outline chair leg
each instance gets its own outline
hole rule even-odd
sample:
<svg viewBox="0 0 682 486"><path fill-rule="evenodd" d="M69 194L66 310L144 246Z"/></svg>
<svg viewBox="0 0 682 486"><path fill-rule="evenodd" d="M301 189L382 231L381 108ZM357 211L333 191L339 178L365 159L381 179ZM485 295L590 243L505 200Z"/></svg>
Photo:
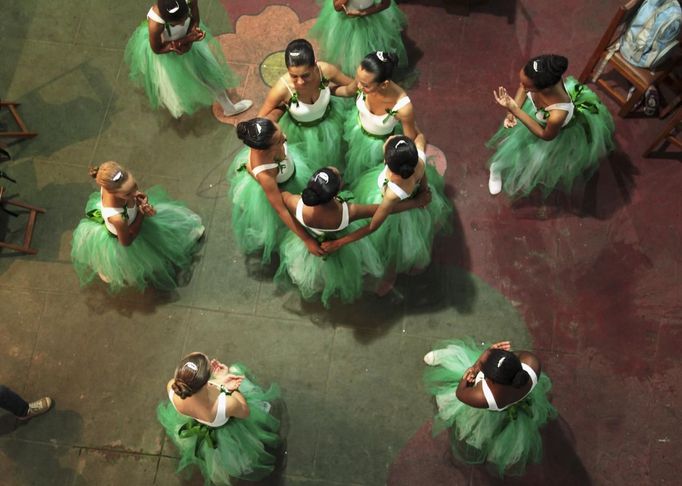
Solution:
<svg viewBox="0 0 682 486"><path fill-rule="evenodd" d="M629 100L624 103L618 113L620 117L626 117L632 110L634 106L644 94L645 91L635 90Z"/></svg>
<svg viewBox="0 0 682 486"><path fill-rule="evenodd" d="M654 141L643 153L643 157L649 157L650 155L663 141L668 139L668 138L682 121L682 109L680 109L672 118L670 122L666 125L659 135Z"/></svg>

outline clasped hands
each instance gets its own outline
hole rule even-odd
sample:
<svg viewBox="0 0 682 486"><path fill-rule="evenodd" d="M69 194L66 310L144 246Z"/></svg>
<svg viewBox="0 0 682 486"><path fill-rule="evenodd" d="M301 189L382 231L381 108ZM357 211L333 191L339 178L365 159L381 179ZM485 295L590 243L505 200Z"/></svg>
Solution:
<svg viewBox="0 0 682 486"><path fill-rule="evenodd" d="M472 366L467 369L462 377L470 384L474 384L477 374L481 371L482 363L480 359ZM511 349L511 341L503 341L491 345L489 349L501 349L507 351Z"/></svg>
<svg viewBox="0 0 682 486"><path fill-rule="evenodd" d="M146 216L153 216L157 213L153 206L149 203L147 195L143 193L138 191L134 196L136 204L140 211Z"/></svg>
<svg viewBox="0 0 682 486"><path fill-rule="evenodd" d="M211 359L210 363L211 369L211 378L213 381L225 386L228 391L232 392L238 389L245 377L238 375L229 372L229 367L215 359Z"/></svg>
<svg viewBox="0 0 682 486"><path fill-rule="evenodd" d="M170 51L179 54L184 54L188 52L191 48L193 42L197 42L203 40L205 37L205 32L196 25L185 37L170 42Z"/></svg>

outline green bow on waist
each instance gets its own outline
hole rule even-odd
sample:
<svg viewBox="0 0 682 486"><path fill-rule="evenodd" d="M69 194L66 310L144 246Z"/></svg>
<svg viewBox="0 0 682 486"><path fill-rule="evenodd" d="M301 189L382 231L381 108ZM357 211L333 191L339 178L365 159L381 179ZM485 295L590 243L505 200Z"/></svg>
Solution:
<svg viewBox="0 0 682 486"><path fill-rule="evenodd" d="M86 217L94 222L98 223L99 224L104 224L104 219L102 215L100 208L96 208L86 212Z"/></svg>
<svg viewBox="0 0 682 486"><path fill-rule="evenodd" d="M583 111L588 111L593 114L599 114L599 102L589 101L585 101L577 102L581 94L585 88L585 86L579 83L576 87L575 94L571 98L576 110Z"/></svg>
<svg viewBox="0 0 682 486"><path fill-rule="evenodd" d="M533 415L532 414L532 401L530 397L528 397L521 401L514 404L506 409L507 414L510 420L516 420L521 412L529 416Z"/></svg>
<svg viewBox="0 0 682 486"><path fill-rule="evenodd" d="M199 449L206 440L209 446L213 449L217 448L217 444L216 429L207 425L201 423L195 420L192 420L181 427L178 432L179 437L185 439L196 437L195 450L195 456L199 456Z"/></svg>

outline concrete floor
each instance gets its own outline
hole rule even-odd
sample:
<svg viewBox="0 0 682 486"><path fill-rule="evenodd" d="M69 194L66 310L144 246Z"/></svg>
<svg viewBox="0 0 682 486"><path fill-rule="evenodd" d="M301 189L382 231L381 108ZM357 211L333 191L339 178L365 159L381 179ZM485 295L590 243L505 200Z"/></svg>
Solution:
<svg viewBox="0 0 682 486"><path fill-rule="evenodd" d="M484 144L503 115L492 105L490 91L501 82L509 86L529 53L558 50L571 58L570 72L577 75L618 1L566 0L565 12L542 0L473 2L471 10L433 0L402 3L409 18L410 52L421 76L411 92L421 127L450 160L446 179L456 208L455 233L438 241L434 264L424 275L400 278L395 292L383 298L368 296L353 306L334 306L332 312L300 300L296 292L275 289L270 271L241 256L232 242L224 173L239 145L231 126L217 122L209 108L179 120L150 109L144 95L129 82L122 54L127 38L146 13L147 4L138 0L102 1L9 0L0 19L0 39L3 45L0 96L22 102L21 113L40 137L11 146L15 160L1 167L19 181L8 191L49 211L39 219L33 242L40 254L29 257L0 252L0 380L29 398L50 394L57 402L51 414L22 425L6 414L0 416L0 476L7 485L144 485L201 484L200 477L184 482L175 475L175 452L155 421L154 410L179 357L196 349L225 360L247 362L262 381L280 383L284 396L283 424L288 446L285 463L266 484L309 485L380 485L498 484L481 469L454 466L448 461L445 435L432 439L429 432L433 406L421 387L422 356L437 339L471 335L481 340L511 339L516 347L537 349L554 384L554 402L562 418L546 432L546 463L531 469L521 484L673 484L680 458L678 415L682 310L680 303L680 219L682 171L678 158L643 159L639 156L660 123L645 119L617 120L619 151L604 164L595 183L596 194L571 202L515 204L487 195ZM159 183L201 215L207 228L206 242L190 283L172 295L128 292L112 298L100 284L81 290L69 261L70 239L93 185L87 175L88 164L115 159L131 168L145 187ZM232 31L270 2L201 1L202 17L215 35ZM315 15L313 0L282 2L298 13L302 24ZM7 239L19 239L18 223L0 215ZM253 27L223 38L223 44L256 38ZM242 43L254 60L265 46ZM243 50L235 67L243 75L249 67ZM282 29L272 28L267 39L279 38Z"/></svg>

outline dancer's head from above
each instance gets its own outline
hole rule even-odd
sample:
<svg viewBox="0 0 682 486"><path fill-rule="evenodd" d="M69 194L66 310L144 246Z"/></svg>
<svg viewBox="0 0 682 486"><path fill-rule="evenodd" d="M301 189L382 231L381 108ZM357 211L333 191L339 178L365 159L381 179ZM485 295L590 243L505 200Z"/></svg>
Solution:
<svg viewBox="0 0 682 486"><path fill-rule="evenodd" d="M286 142L286 137L277 124L268 118L257 117L237 124L237 137L244 142L244 144L253 149L260 150L266 150L277 147Z"/></svg>
<svg viewBox="0 0 682 486"><path fill-rule="evenodd" d="M520 72L520 77L521 83L528 92L540 91L553 86L560 82L568 66L568 58L558 55L547 54L549 55L542 55L532 58L523 68Z"/></svg>
<svg viewBox="0 0 682 486"><path fill-rule="evenodd" d="M397 174L404 179L411 177L414 173L419 160L418 153L415 143L408 137L401 135L397 135L389 138L384 146L384 156L385 162L393 173Z"/></svg>
<svg viewBox="0 0 682 486"><path fill-rule="evenodd" d="M289 74L294 86L298 89L303 87L310 82L318 81L316 74L317 74L315 53L311 44L306 39L296 39L289 43L285 51L285 63Z"/></svg>
<svg viewBox="0 0 682 486"><path fill-rule="evenodd" d="M380 89L386 88L392 78L395 67L398 65L398 57L396 54L383 51L377 51L369 54L361 61L356 73L356 79L359 89L365 93L371 93Z"/></svg>
<svg viewBox="0 0 682 486"><path fill-rule="evenodd" d="M343 181L338 170L334 167L327 167L319 169L313 173L301 195L304 204L308 206L315 206L327 203L337 196L343 185Z"/></svg>
<svg viewBox="0 0 682 486"><path fill-rule="evenodd" d="M489 354L487 360L483 363L482 370L486 378L490 379L497 384L512 386L516 388L520 388L526 384L530 378L528 374L522 367L519 358L512 352L500 349L492 349Z"/></svg>
<svg viewBox="0 0 682 486"><path fill-rule="evenodd" d="M184 23L189 14L189 7L186 0L157 0L157 5L161 18L166 22L175 25Z"/></svg>
<svg viewBox="0 0 682 486"><path fill-rule="evenodd" d="M96 183L106 191L113 194L118 197L125 198L133 196L138 190L138 185L131 173L114 161L108 161L89 169L89 174L96 182Z"/></svg>
<svg viewBox="0 0 682 486"><path fill-rule="evenodd" d="M205 386L209 379L211 374L211 366L209 358L203 353L195 352L183 357L175 371L173 383L171 385L172 389L176 395L183 399L191 396Z"/></svg>

